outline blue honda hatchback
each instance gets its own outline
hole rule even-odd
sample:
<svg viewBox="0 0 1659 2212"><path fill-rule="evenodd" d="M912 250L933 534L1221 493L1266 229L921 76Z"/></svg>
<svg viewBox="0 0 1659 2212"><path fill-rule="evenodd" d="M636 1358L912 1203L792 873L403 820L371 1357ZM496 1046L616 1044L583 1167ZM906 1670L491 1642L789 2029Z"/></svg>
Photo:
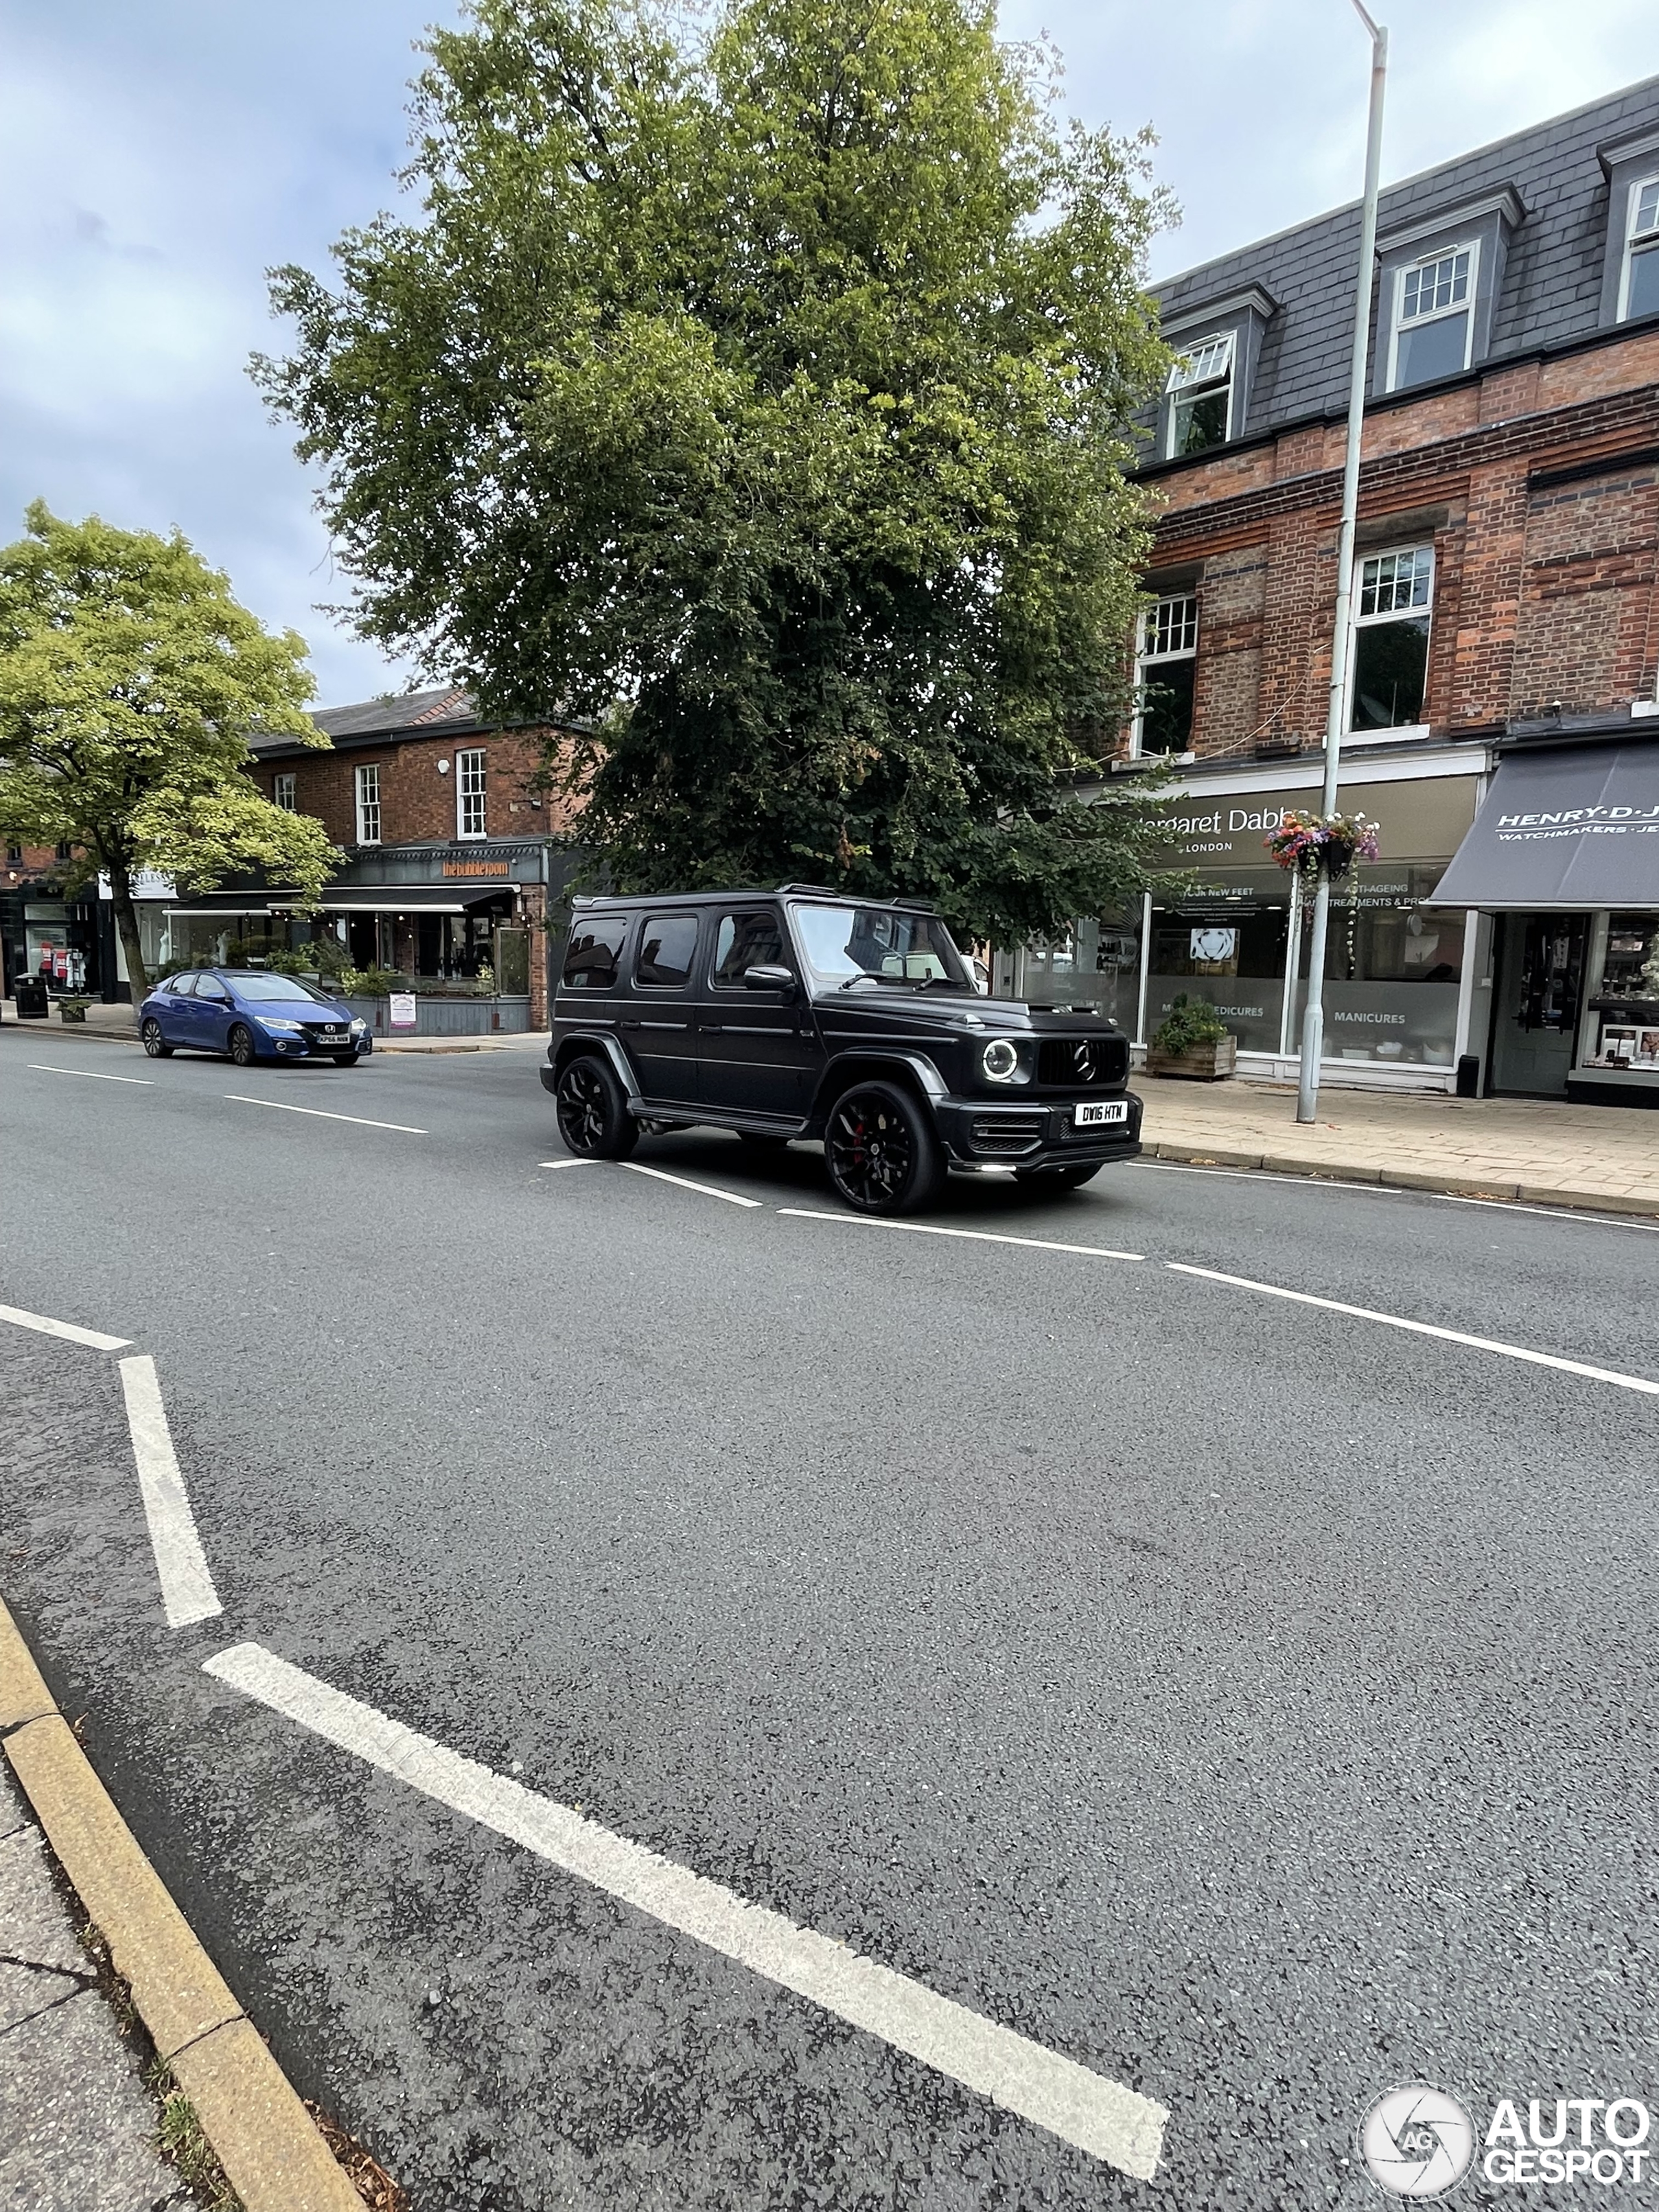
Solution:
<svg viewBox="0 0 1659 2212"><path fill-rule="evenodd" d="M225 1054L242 1066L258 1059L330 1059L339 1066L350 1066L373 1049L368 1025L347 1008L295 977L273 972L226 969L184 970L160 982L143 1001L139 1012L139 1036L149 1057L165 1058L179 1048Z"/></svg>

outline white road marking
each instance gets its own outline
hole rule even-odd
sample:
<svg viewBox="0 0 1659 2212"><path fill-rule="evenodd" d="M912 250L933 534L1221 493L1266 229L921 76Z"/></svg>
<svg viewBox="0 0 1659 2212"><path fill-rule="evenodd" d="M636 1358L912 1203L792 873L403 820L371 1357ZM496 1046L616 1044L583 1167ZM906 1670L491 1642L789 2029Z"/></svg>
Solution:
<svg viewBox="0 0 1659 2212"><path fill-rule="evenodd" d="M670 1173L666 1171L629 1160L617 1163L629 1170L702 1194L711 1195L743 1207L758 1208L763 1201Z"/></svg>
<svg viewBox="0 0 1659 2212"><path fill-rule="evenodd" d="M563 1159L552 1161L542 1161L538 1164L541 1168L556 1170L586 1166L599 1163L584 1158L568 1158Z"/></svg>
<svg viewBox="0 0 1659 2212"><path fill-rule="evenodd" d="M46 1072L91 1079L112 1081L146 1087L155 1087L155 1079L128 1078L88 1069L74 1069L40 1063L27 1063L26 1066L34 1072Z"/></svg>
<svg viewBox="0 0 1659 2212"><path fill-rule="evenodd" d="M105 1352L124 1349L131 1341L8 1306L0 1306L0 1320L46 1334Z"/></svg>
<svg viewBox="0 0 1659 2212"><path fill-rule="evenodd" d="M133 1356L118 1362L135 1460L168 1626L176 1628L217 1615L222 1610L202 1548L170 1436L154 1362L149 1357Z"/></svg>
<svg viewBox="0 0 1659 2212"><path fill-rule="evenodd" d="M1524 1347L1273 1285L1183 1263L1164 1262L1166 1267L1176 1272L1304 1304L1573 1374L1650 1395L1659 1396L1659 1380L1633 1376Z"/></svg>
<svg viewBox="0 0 1659 2212"><path fill-rule="evenodd" d="M1146 1255L1091 1246L872 1217L850 1212L843 1213L781 1206L778 1213L787 1217L933 1235L1127 1261L1143 1261Z"/></svg>
<svg viewBox="0 0 1659 2212"><path fill-rule="evenodd" d="M1428 1199L1437 1203L1491 1208L1554 1220L1659 1234L1659 1223L1505 1200L1412 1188L1398 1184L1364 1182L1333 1178L1318 1170L1297 1175L1260 1170L1238 1170L1142 1159L1130 1164L1152 1170L1257 1181L1268 1180L1404 1198Z"/></svg>
<svg viewBox="0 0 1659 2212"><path fill-rule="evenodd" d="M1156 2173L1167 2109L769 1908L751 1905L732 1892L398 1723L250 1642L209 1658L205 1671L416 1790L769 1980L794 1992L1118 2169L1145 2180Z"/></svg>
<svg viewBox="0 0 1659 2212"><path fill-rule="evenodd" d="M1442 1203L1492 1208L1514 1213L1524 1213L1548 1219L1580 1224L1637 1231L1641 1233L1659 1234L1659 1223L1623 1218L1614 1215L1576 1212L1565 1207L1522 1204L1518 1202L1441 1193L1426 1194Z"/></svg>
<svg viewBox="0 0 1659 2212"><path fill-rule="evenodd" d="M321 1118L325 1118L405 1133L428 1133L426 1130L363 1117L307 1108L290 1103L240 1094L223 1094L228 1100Z"/></svg>

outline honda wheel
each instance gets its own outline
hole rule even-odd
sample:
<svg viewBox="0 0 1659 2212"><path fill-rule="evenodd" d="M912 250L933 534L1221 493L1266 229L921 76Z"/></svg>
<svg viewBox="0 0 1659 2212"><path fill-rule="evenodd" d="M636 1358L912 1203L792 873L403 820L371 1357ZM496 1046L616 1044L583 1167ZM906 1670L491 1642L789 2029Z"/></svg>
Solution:
<svg viewBox="0 0 1659 2212"><path fill-rule="evenodd" d="M155 1018L147 1018L142 1026L141 1039L147 1056L158 1059L172 1056L174 1048L165 1042L159 1023Z"/></svg>

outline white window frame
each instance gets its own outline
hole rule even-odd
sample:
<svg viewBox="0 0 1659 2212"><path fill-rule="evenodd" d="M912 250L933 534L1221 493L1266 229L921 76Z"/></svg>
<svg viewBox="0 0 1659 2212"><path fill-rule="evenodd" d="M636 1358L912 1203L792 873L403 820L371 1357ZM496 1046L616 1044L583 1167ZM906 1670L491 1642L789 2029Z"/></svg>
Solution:
<svg viewBox="0 0 1659 2212"><path fill-rule="evenodd" d="M1133 683L1138 695L1144 690L1147 671L1178 661L1197 659L1200 619L1199 594L1194 591L1160 594L1152 606L1141 608L1137 621ZM1144 706L1138 704L1131 724L1129 757L1143 758ZM1167 633L1178 619L1181 642L1174 646L1149 643L1161 629ZM1159 621L1164 611L1181 606L1187 611L1172 621Z"/></svg>
<svg viewBox="0 0 1659 2212"><path fill-rule="evenodd" d="M1431 657L1434 630L1434 600L1438 566L1433 545L1419 541L1395 546L1368 549L1356 555L1352 572L1349 643L1342 736L1343 742L1383 742L1389 734L1427 726L1423 723L1388 726L1387 729L1354 729L1353 708L1357 670L1356 633L1362 629L1408 618L1419 613L1426 616L1429 626L1425 665L1425 707L1426 710L1429 665ZM1365 615L1361 612L1365 568L1370 562L1427 555L1427 596L1422 602Z"/></svg>
<svg viewBox="0 0 1659 2212"><path fill-rule="evenodd" d="M273 777L273 804L281 810L292 812L296 811L296 777L295 772L276 772Z"/></svg>
<svg viewBox="0 0 1659 2212"><path fill-rule="evenodd" d="M1179 349L1164 385L1167 420L1164 429L1163 459L1180 458L1176 453L1176 401L1183 393L1204 387L1224 386L1226 395L1226 416L1223 442L1230 441L1233 434L1237 355L1237 333L1231 329L1212 331L1183 350ZM1207 363L1206 357L1218 350L1218 365Z"/></svg>
<svg viewBox="0 0 1659 2212"><path fill-rule="evenodd" d="M1659 172L1634 179L1627 188L1626 231L1620 285L1617 319L1621 322L1628 318L1632 272L1638 246L1645 252L1659 252ZM1646 227L1638 230L1638 220L1644 195L1650 193L1655 197L1651 219Z"/></svg>
<svg viewBox="0 0 1659 2212"><path fill-rule="evenodd" d="M456 836L459 840L475 840L487 837L487 750L481 747L459 750L455 757ZM476 803L476 818L469 827L469 817Z"/></svg>
<svg viewBox="0 0 1659 2212"><path fill-rule="evenodd" d="M1393 295L1387 388L1391 392L1398 389L1399 349L1401 334L1462 313L1466 320L1464 358L1461 368L1466 372L1472 365L1480 276L1480 238L1476 236L1433 249L1395 268L1393 277ZM1415 272L1465 253L1469 257L1465 297L1442 307L1406 317L1404 305L1407 277Z"/></svg>
<svg viewBox="0 0 1659 2212"><path fill-rule="evenodd" d="M372 763L357 766L355 770L355 783L357 843L361 845L377 845L381 842L382 826L380 764Z"/></svg>

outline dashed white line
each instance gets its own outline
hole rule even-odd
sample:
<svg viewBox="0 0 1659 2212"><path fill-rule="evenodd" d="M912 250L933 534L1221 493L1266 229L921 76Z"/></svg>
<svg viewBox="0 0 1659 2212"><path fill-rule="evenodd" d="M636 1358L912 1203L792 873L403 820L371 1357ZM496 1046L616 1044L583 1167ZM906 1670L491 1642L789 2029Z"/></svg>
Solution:
<svg viewBox="0 0 1659 2212"><path fill-rule="evenodd" d="M232 1103L244 1103L317 1118L324 1118L405 1133L428 1133L426 1130L373 1119L304 1107L287 1103L240 1094L223 1094Z"/></svg>
<svg viewBox="0 0 1659 2212"><path fill-rule="evenodd" d="M860 1215L784 1206L777 1209L781 1216L956 1238L1133 1262L1144 1261L1146 1255L1105 1248Z"/></svg>
<svg viewBox="0 0 1659 2212"><path fill-rule="evenodd" d="M79 1078L121 1083L143 1087L155 1087L155 1079L129 1078L88 1069L68 1068L47 1064L25 1063L26 1066L34 1072L45 1072Z"/></svg>
<svg viewBox="0 0 1659 2212"><path fill-rule="evenodd" d="M538 1165L543 1169L557 1170L583 1167L599 1164L595 1161L582 1158L568 1158L561 1160L538 1162Z"/></svg>
<svg viewBox="0 0 1659 2212"><path fill-rule="evenodd" d="M205 1559L172 1442L153 1359L134 1355L118 1363L140 1488L168 1625L175 1628L217 1615L222 1610Z"/></svg>
<svg viewBox="0 0 1659 2212"><path fill-rule="evenodd" d="M744 1207L758 1208L763 1201L633 1161L628 1160L617 1164L635 1172Z"/></svg>
<svg viewBox="0 0 1659 2212"><path fill-rule="evenodd" d="M100 1351L108 1352L125 1349L131 1341L9 1306L0 1306L0 1321Z"/></svg>
<svg viewBox="0 0 1659 2212"><path fill-rule="evenodd" d="M1164 1262L1170 1271L1304 1304L1572 1374L1646 1395L1659 1396L1659 1380L1633 1376L1509 1343L1327 1298L1312 1294L1185 1263Z"/></svg>
<svg viewBox="0 0 1659 2212"><path fill-rule="evenodd" d="M436 1742L298 1668L255 1644L243 1643L206 1661L205 1671L386 1773L672 1928L816 2004L1116 2168L1144 2180L1156 2173L1168 2112L1164 2106L768 1908L750 1904L736 1893Z"/></svg>

